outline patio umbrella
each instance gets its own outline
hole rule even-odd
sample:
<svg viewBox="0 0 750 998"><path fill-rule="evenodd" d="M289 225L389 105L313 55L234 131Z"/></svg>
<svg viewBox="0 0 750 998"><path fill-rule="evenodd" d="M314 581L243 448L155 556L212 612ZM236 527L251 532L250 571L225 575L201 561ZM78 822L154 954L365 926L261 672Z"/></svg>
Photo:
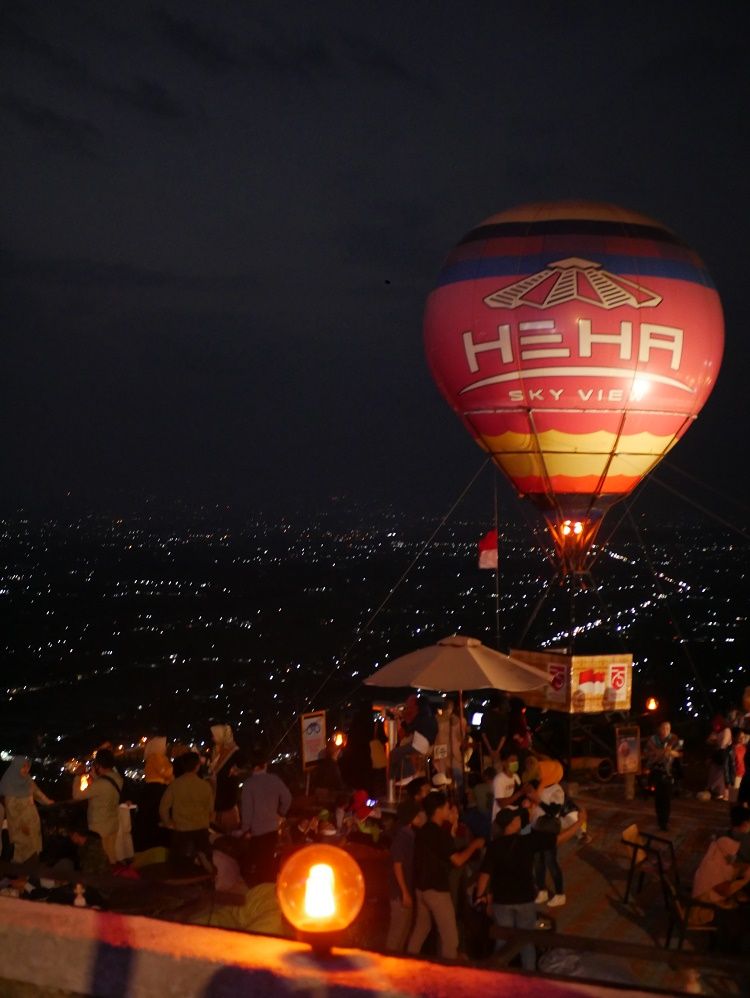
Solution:
<svg viewBox="0 0 750 998"><path fill-rule="evenodd" d="M453 691L496 689L514 693L539 688L548 682L547 672L483 645L478 639L461 635L453 635L391 661L363 681L368 685L390 687L408 686L432 690Z"/></svg>

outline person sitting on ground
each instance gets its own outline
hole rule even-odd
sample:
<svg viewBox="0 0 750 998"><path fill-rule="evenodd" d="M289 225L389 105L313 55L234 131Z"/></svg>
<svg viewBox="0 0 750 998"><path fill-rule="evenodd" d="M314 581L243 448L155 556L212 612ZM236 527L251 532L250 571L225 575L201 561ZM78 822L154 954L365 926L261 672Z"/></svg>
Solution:
<svg viewBox="0 0 750 998"><path fill-rule="evenodd" d="M0 781L0 797L4 797L4 804L10 842L13 848L12 863L24 863L37 857L42 850L42 829L36 802L46 806L54 803L38 787L30 774L31 764L29 758L22 756L15 756Z"/></svg>
<svg viewBox="0 0 750 998"><path fill-rule="evenodd" d="M441 792L432 792L424 799L424 808L427 818L425 825L417 831L415 838L415 872L416 906L415 922L407 947L409 954L416 954L420 952L434 921L440 941L440 954L445 959L456 959L458 955L458 931L454 906L450 894L450 870L462 866L485 844L482 838L473 839L465 849L457 851L452 833L457 829L458 817L456 809L450 805L445 794ZM444 822L452 820L452 832L443 827Z"/></svg>
<svg viewBox="0 0 750 998"><path fill-rule="evenodd" d="M120 825L119 808L124 779L116 769L114 754L110 749L100 748L96 754L92 773L87 779L87 784L83 784L84 776L77 778L73 785L73 800L88 800L87 823L90 830L100 835L103 847L111 865L117 863L116 842Z"/></svg>
<svg viewBox="0 0 750 998"><path fill-rule="evenodd" d="M558 834L533 830L529 834L521 835L522 828L528 821L529 809L502 808L495 818L497 834L488 847L482 863L476 889L476 901L487 901L489 912L498 927L534 930L536 923L535 899L537 892L533 868L535 855L539 852L551 851L575 835L578 827L576 823ZM521 962L524 970L535 970L536 956L533 944L526 944L521 947ZM505 941L497 940L496 952L504 947Z"/></svg>
<svg viewBox="0 0 750 998"><path fill-rule="evenodd" d="M100 836L88 828L85 822L81 821L74 824L68 828L68 836L76 851L75 869L86 875L108 874L110 868L109 860L104 850Z"/></svg>
<svg viewBox="0 0 750 998"><path fill-rule="evenodd" d="M202 761L197 753L189 752L181 756L183 773L167 787L160 801L159 812L162 824L171 830L171 861L177 868L184 869L199 865L208 872L212 872L209 828L214 815L215 794L212 784L197 774Z"/></svg>

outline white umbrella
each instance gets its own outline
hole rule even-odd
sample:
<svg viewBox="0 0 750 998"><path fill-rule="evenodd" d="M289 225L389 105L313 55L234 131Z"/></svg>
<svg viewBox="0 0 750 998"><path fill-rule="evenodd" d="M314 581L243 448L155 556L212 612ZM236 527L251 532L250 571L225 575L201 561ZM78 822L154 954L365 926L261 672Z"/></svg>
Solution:
<svg viewBox="0 0 750 998"><path fill-rule="evenodd" d="M368 685L388 687L408 686L432 690L451 691L477 690L490 688L516 693L538 688L548 683L547 672L483 645L478 639L461 635L453 635L389 662L364 681Z"/></svg>

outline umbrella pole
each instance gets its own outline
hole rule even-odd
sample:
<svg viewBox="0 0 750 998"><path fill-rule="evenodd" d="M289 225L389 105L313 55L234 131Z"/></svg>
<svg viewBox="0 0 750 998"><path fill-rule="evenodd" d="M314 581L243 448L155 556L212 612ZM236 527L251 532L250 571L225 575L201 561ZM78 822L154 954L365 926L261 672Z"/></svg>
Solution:
<svg viewBox="0 0 750 998"><path fill-rule="evenodd" d="M466 774L465 755L463 743L465 737L464 720L463 697L462 690L459 689L459 725L461 737L460 744L460 753L462 777L462 795L465 800L466 790ZM459 804L463 803L460 800Z"/></svg>
<svg viewBox="0 0 750 998"><path fill-rule="evenodd" d="M391 762L391 754L393 749L396 745L398 740L397 734L398 730L398 724L394 718L386 718L385 725L384 724L387 735L386 754L386 775L387 803L390 804L396 803L395 783L396 773L392 771Z"/></svg>

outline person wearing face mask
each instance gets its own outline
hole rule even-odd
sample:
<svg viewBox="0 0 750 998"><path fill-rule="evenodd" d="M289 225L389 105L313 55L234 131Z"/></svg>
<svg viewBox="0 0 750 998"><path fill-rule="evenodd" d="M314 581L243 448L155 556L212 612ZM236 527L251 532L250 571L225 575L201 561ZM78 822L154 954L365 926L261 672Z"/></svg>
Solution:
<svg viewBox="0 0 750 998"><path fill-rule="evenodd" d="M502 808L519 807L518 803L524 795L518 773L519 765L518 758L515 754L511 754L501 761L501 767L493 780L493 798L492 817L493 827L496 815Z"/></svg>

